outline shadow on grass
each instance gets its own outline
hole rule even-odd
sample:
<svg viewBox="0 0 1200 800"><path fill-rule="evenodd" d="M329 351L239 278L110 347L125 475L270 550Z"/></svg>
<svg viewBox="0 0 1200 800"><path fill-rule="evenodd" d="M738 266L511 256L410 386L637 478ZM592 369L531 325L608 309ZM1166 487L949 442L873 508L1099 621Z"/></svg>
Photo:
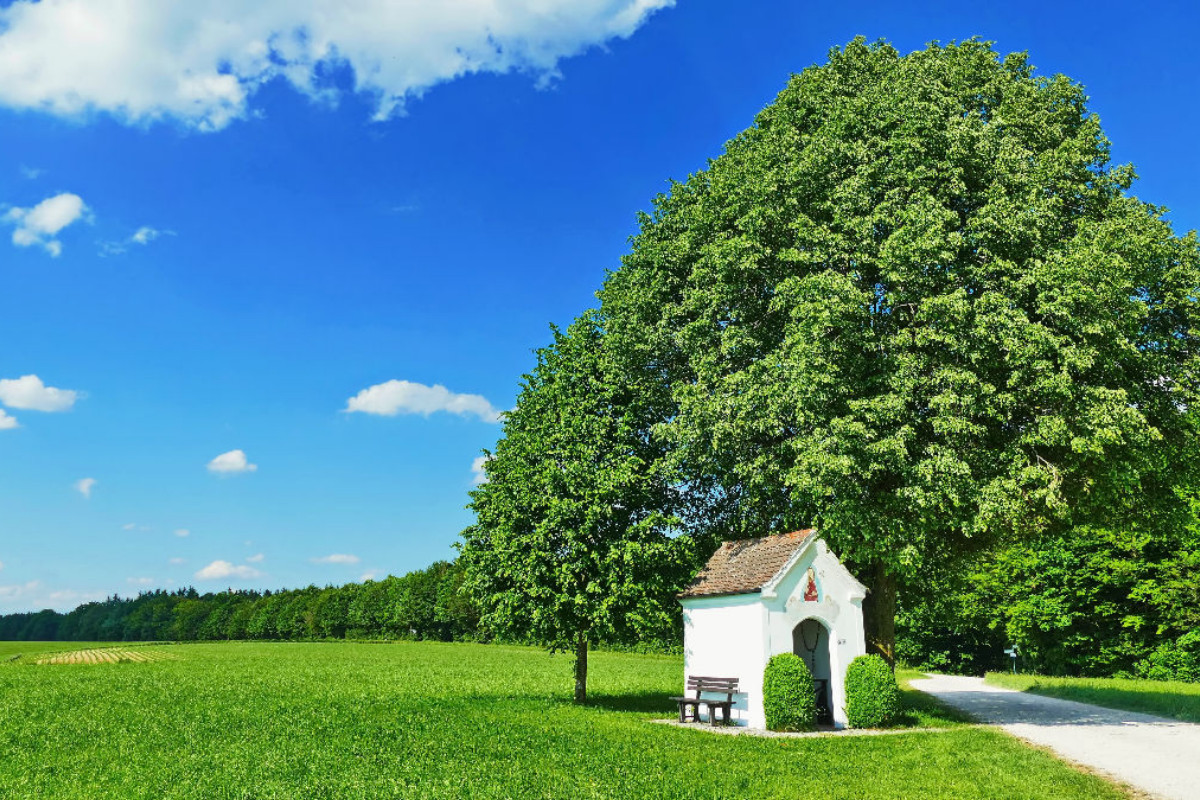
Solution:
<svg viewBox="0 0 1200 800"><path fill-rule="evenodd" d="M610 711L638 713L655 713L673 717L677 711L676 705L665 692L632 692L620 694L591 694L583 705L587 707Z"/></svg>

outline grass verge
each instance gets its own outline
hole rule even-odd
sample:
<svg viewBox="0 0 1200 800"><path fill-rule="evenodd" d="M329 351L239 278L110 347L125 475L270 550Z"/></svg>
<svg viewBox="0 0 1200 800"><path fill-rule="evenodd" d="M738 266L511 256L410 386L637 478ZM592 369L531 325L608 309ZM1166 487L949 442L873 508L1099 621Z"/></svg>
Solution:
<svg viewBox="0 0 1200 800"><path fill-rule="evenodd" d="M986 675L985 679L988 684L1047 696L1087 703L1111 708L1138 712L1191 722L1200 723L1200 684L1127 679L1067 678L993 672Z"/></svg>

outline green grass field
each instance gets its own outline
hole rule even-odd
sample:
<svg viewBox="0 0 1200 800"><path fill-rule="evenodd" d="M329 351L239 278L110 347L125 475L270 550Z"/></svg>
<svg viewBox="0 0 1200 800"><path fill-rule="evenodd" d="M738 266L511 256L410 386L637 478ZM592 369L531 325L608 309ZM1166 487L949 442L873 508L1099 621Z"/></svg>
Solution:
<svg viewBox="0 0 1200 800"><path fill-rule="evenodd" d="M1200 684L1129 679L1063 678L1023 674L987 673L986 682L995 685L1043 695L1119 709L1134 711L1187 721L1200 723Z"/></svg>
<svg viewBox="0 0 1200 800"><path fill-rule="evenodd" d="M5 798L523 798L955 798L1118 798L1121 792L1007 736L969 725L878 736L779 739L724 736L654 724L648 720L670 716L683 671L680 658L595 652L591 659L591 702L582 708L571 704L569 658L529 648L433 643L220 643L164 646L179 659L152 662L39 666L26 659L0 665L0 793ZM951 725L936 705L922 704L911 712L937 724Z"/></svg>

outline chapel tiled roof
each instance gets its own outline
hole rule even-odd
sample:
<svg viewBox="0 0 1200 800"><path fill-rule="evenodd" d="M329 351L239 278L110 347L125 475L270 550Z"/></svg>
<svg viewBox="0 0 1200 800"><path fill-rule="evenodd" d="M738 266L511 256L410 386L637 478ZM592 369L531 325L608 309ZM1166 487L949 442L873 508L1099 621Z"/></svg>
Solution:
<svg viewBox="0 0 1200 800"><path fill-rule="evenodd" d="M679 598L751 593L760 591L778 572L795 552L814 534L813 528L788 533L747 540L725 542L712 556L690 587L680 594Z"/></svg>

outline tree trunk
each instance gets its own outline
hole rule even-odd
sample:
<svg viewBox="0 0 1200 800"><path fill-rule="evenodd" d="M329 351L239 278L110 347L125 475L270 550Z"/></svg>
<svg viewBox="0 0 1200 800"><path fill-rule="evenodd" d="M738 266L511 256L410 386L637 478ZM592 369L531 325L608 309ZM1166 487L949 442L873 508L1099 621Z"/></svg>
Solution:
<svg viewBox="0 0 1200 800"><path fill-rule="evenodd" d="M870 571L869 591L863 602L864 623L867 652L880 655L894 670L895 662L895 641L896 579L882 563L877 563Z"/></svg>
<svg viewBox="0 0 1200 800"><path fill-rule="evenodd" d="M587 674L588 644L585 632L580 632L577 636L575 652L574 673L575 680L574 695L574 703L586 703L587 692L586 688Z"/></svg>

